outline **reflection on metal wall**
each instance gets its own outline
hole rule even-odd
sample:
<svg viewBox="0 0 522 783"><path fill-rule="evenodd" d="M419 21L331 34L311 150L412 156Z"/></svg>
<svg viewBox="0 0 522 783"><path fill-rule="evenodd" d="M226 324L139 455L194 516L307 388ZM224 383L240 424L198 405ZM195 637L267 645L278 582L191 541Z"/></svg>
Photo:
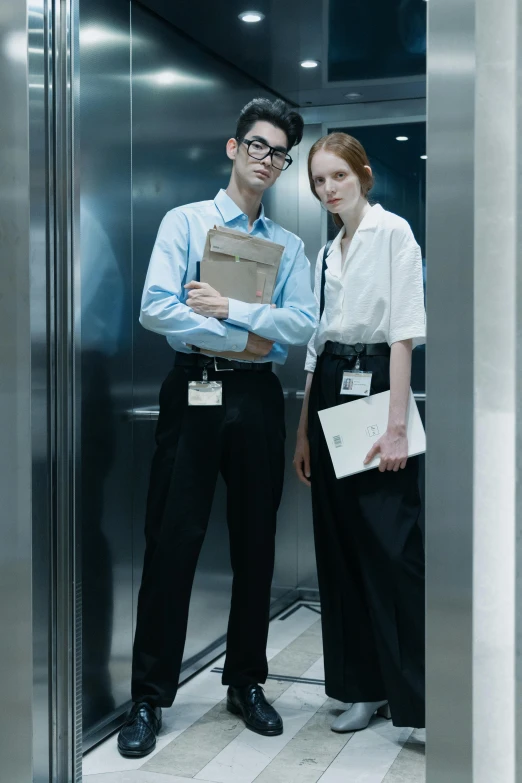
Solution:
<svg viewBox="0 0 522 783"><path fill-rule="evenodd" d="M30 277L30 230L29 199L30 189L27 56L26 3L2 3L0 17L0 98L2 105L0 120L0 324L0 493L1 501L0 526L0 673L2 685L3 719L0 723L0 754L3 777L8 780L32 780L33 764L32 722L33 714L33 683L32 570L33 566L31 493L32 489L31 382L31 314L27 303L32 303ZM43 449L34 456L41 459L43 491L39 498L47 509L46 424L39 430L43 436ZM41 659L45 666L47 649L46 608L44 607L42 642L44 649ZM45 298L42 304L43 328L40 357L45 365ZM44 278L43 291L45 295L45 258L37 253ZM46 671L42 683L42 695L46 696ZM42 567L47 565L45 538ZM43 108L43 90L40 99Z"/></svg>
<svg viewBox="0 0 522 783"><path fill-rule="evenodd" d="M119 715L130 697L130 672L132 641L144 543L145 506L150 463L154 447L154 421L133 418L129 411L157 404L160 385L172 365L173 353L163 338L142 329L138 323L141 294L150 255L161 219L167 211L183 203L213 198L228 182L231 165L225 154L225 142L233 133L240 108L255 95L269 95L236 71L209 56L142 5L119 0L107 6L100 0L81 0L81 201L81 508L83 539L83 683L84 747L89 747ZM184 662L185 676L201 653L210 649L226 634L231 583L223 481L219 482L207 538L196 574ZM290 502L281 517L274 600L297 585L296 518Z"/></svg>
<svg viewBox="0 0 522 783"><path fill-rule="evenodd" d="M88 735L115 710L128 702L132 636L132 430L123 413L132 405L132 330L131 291L132 267L131 222L130 37L129 4L123 0L106 4L101 0L85 0L80 6L80 97L81 173L80 186L81 324L81 492L83 594L83 706L84 734Z"/></svg>

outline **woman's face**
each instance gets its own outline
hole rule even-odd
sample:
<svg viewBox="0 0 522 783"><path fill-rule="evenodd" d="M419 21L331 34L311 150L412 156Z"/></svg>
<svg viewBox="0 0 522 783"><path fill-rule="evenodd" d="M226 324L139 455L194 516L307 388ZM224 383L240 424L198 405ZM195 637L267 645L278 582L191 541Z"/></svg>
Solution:
<svg viewBox="0 0 522 783"><path fill-rule="evenodd" d="M330 212L337 214L348 213L357 207L362 197L360 181L348 164L341 158L329 151L321 149L314 156L311 163L312 176L317 196Z"/></svg>

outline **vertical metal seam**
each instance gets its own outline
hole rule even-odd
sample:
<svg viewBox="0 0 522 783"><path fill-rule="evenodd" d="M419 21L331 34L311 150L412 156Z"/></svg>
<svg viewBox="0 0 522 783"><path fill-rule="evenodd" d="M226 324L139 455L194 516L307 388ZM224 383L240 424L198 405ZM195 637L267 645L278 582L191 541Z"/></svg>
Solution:
<svg viewBox="0 0 522 783"><path fill-rule="evenodd" d="M81 757L78 765L78 726L82 731L78 713L81 704L81 689L77 686L82 667L77 666L79 636L77 604L81 604L76 582L75 487L75 423L74 276L74 210L77 204L74 197L73 94L72 59L75 55L72 25L72 0L53 0L53 153L54 229L55 257L54 270L55 304L54 378L55 384L54 406L55 425L55 548L54 595L56 629L54 668L55 729L53 753L53 778L57 783L81 781Z"/></svg>
<svg viewBox="0 0 522 783"><path fill-rule="evenodd" d="M130 250L131 280L134 281L134 208L133 185L133 37L132 0L129 0L129 53L130 71L129 90L130 112ZM131 629L132 633L131 646L134 636L134 609L136 605L136 600L134 580L134 566L135 548L134 533L135 481L132 482L131 514L131 586L132 618ZM135 332L134 325L135 317L133 292L131 292L131 304L130 308L131 314L131 391L132 407L135 408L134 359L134 344ZM135 458L135 422L131 422L131 476L134 472Z"/></svg>

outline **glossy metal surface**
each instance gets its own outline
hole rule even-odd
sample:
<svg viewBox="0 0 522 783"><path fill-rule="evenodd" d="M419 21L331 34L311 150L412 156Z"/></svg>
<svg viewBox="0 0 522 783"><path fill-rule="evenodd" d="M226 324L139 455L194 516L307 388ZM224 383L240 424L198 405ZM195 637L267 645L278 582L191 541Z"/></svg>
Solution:
<svg viewBox="0 0 522 783"><path fill-rule="evenodd" d="M475 3L471 0L461 0L458 15L451 0L442 0L429 4L427 228L429 349L427 356L427 514L427 732L428 738L427 783L469 783L473 780L472 713L473 693L472 670L473 638L473 478L474 438L474 315L473 311L475 230L473 194L474 183L475 83Z"/></svg>
<svg viewBox="0 0 522 783"><path fill-rule="evenodd" d="M53 517L50 496L52 473L50 442L51 426L49 414L51 391L49 368L52 346L48 317L52 299L48 300L51 264L47 251L47 242L50 236L49 217L52 212L48 201L49 179L46 158L50 140L48 114L50 89L48 76L53 72L46 69L45 50L51 46L52 10L41 0L34 0L27 4L28 21L29 69L29 154L31 219L30 236L32 264L31 346L32 446L33 472L32 493L33 595L33 675L34 681L33 704L33 777L35 781L47 781L51 767L52 745L53 741L51 704L53 692L51 642L52 607L50 597L52 593L51 550ZM0 757L7 757L0 749Z"/></svg>
<svg viewBox="0 0 522 783"><path fill-rule="evenodd" d="M86 0L80 4L80 222L81 294L76 314L79 323L81 436L78 507L82 527L83 637L83 727L85 740L129 700L133 604L132 567L133 547L132 536L133 432L123 413L132 405L132 381L133 361L131 165L130 36L130 3L119 0L108 5L100 0Z"/></svg>
<svg viewBox="0 0 522 783"><path fill-rule="evenodd" d="M519 2L504 0L493 10L485 0L477 0L475 20L475 159L474 196L475 205L474 312L474 454L473 570L473 783L500 780L513 783L522 779L518 746L520 697L520 625L521 607L517 585L521 571L522 543L516 505L520 489L520 426L517 422L522 376L516 360L522 336L520 302L516 295L522 260L520 249L521 138L517 115L522 89L522 31ZM497 389L492 382L491 355L495 354L494 365L502 381Z"/></svg>
<svg viewBox="0 0 522 783"><path fill-rule="evenodd" d="M4 706L3 714L12 714L9 721L2 720L0 735L0 756L5 765L3 773L11 780L31 780L33 771L31 733L33 698L32 663L33 640L32 615L32 527L31 504L32 477L31 400L31 321L27 304L30 300L30 235L29 196L30 192L27 52L26 3L1 2L0 7L0 92L3 108L0 118L0 291L0 329L2 336L0 344L0 432L0 495L3 501L0 521L0 619L2 630L0 645L0 669ZM44 444L43 455L45 473L46 450ZM42 439L45 445L45 426Z"/></svg>

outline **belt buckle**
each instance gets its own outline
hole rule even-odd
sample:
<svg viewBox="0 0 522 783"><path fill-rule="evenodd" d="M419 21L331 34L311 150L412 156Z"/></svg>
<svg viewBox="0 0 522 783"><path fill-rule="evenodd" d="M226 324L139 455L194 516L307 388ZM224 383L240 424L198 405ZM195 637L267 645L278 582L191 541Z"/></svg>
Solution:
<svg viewBox="0 0 522 783"><path fill-rule="evenodd" d="M223 372L234 371L233 367L218 368L217 363L218 357L214 357L214 368L216 372Z"/></svg>

